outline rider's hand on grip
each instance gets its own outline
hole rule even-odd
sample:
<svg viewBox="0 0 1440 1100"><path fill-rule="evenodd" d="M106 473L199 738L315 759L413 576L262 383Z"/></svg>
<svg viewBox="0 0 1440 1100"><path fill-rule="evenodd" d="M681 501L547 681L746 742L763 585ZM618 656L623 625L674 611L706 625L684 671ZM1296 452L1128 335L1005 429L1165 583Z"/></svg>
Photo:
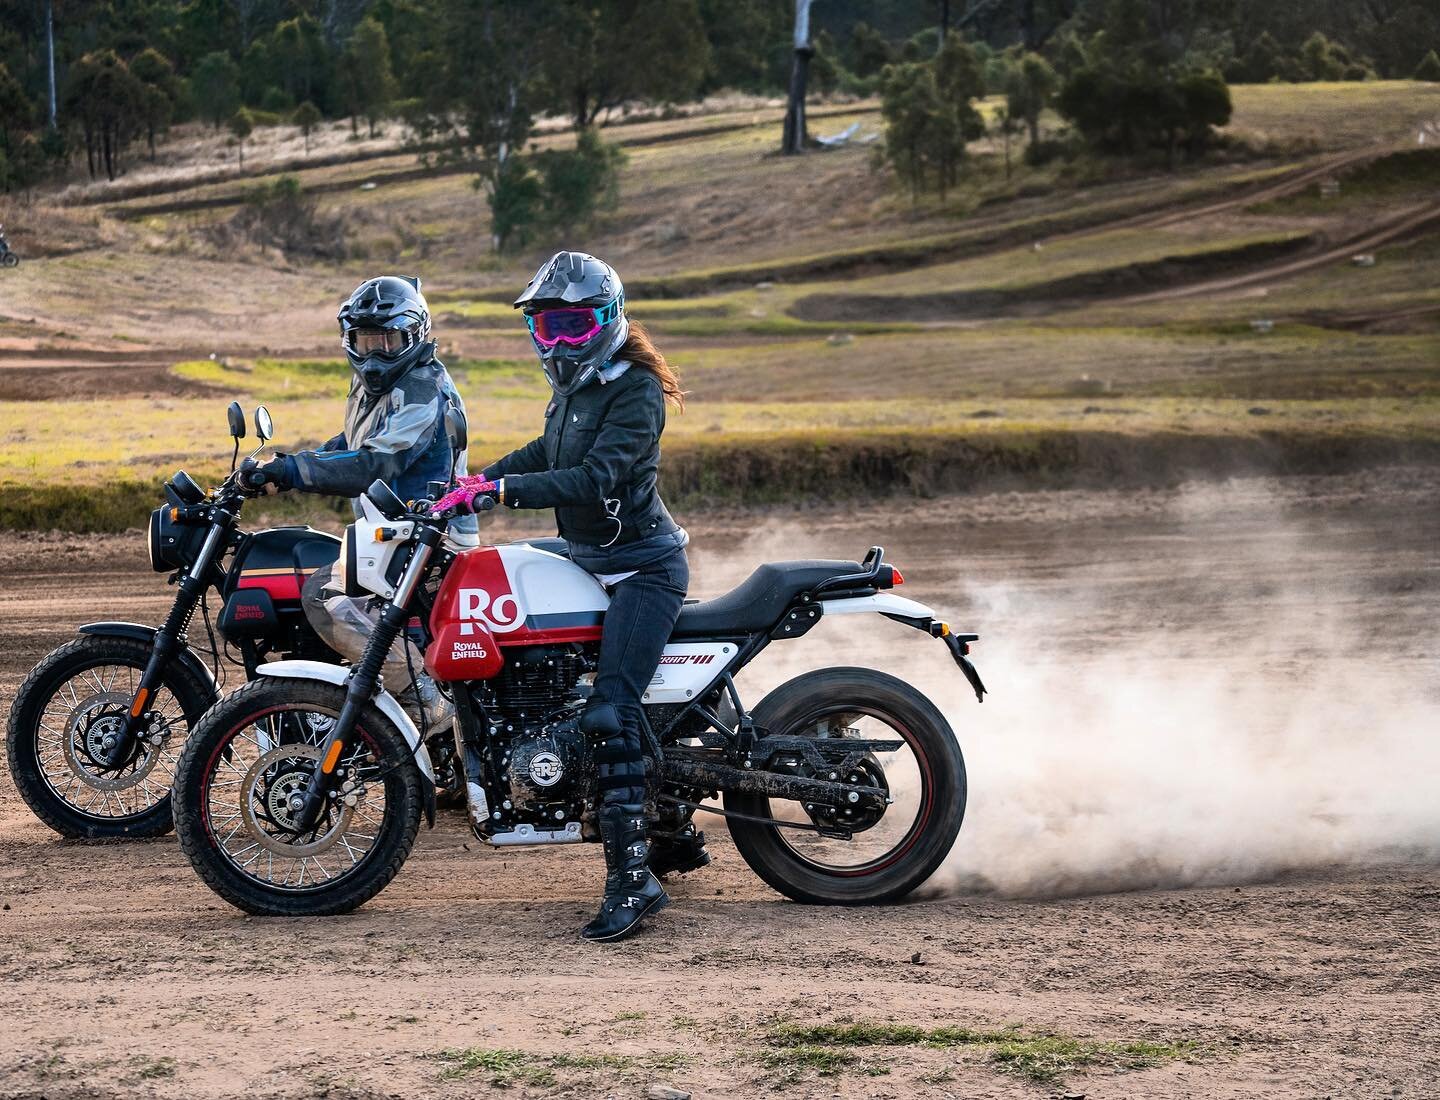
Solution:
<svg viewBox="0 0 1440 1100"><path fill-rule="evenodd" d="M499 490L498 484L478 474L457 478L456 487L436 501L432 509L432 514L446 513L455 514L478 513L489 511L496 506Z"/></svg>

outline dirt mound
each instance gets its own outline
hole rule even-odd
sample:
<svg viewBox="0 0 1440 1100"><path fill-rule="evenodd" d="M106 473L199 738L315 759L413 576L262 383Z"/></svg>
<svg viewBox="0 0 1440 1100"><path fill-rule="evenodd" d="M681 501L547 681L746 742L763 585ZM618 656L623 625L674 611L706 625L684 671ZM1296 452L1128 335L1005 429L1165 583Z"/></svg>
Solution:
<svg viewBox="0 0 1440 1100"><path fill-rule="evenodd" d="M169 371L173 359L167 356L162 360L118 356L99 362L78 361L63 353L52 357L0 356L0 401L38 401L133 396L213 396L224 392L214 387L176 376Z"/></svg>

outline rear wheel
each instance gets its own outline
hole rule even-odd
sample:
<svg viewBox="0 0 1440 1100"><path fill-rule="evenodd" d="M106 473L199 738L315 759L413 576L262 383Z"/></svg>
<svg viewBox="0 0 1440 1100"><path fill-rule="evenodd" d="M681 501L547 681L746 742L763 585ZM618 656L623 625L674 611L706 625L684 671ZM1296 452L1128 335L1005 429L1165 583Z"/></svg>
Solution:
<svg viewBox="0 0 1440 1100"><path fill-rule="evenodd" d="M20 262L19 256L12 252L7 252L0 258L0 262L4 267L11 268L17 267Z"/></svg>
<svg viewBox="0 0 1440 1100"><path fill-rule="evenodd" d="M176 828L181 847L197 872L216 893L240 909L259 915L315 916L349 912L375 896L398 873L413 845L420 821L424 780L403 735L372 703L362 712L349 750L339 761L341 787L315 824L302 830L293 815L345 698L343 687L323 682L262 677L232 693L206 714L189 741L177 771L174 798Z"/></svg>
<svg viewBox="0 0 1440 1100"><path fill-rule="evenodd" d="M893 676L870 669L838 668L805 674L785 683L763 699L752 714L756 725L772 736L858 740L899 743L893 750L866 753L826 752L830 759L854 758L847 768L819 769L799 756L770 765L811 778L870 786L884 791L889 801L883 810L833 809L750 793L726 792L727 810L806 826L800 830L731 818L730 831L739 852L754 871L772 887L796 901L815 904L872 904L898 900L925 882L943 862L959 833L966 802L966 776L962 754L947 720L925 696Z"/></svg>
<svg viewBox="0 0 1440 1100"><path fill-rule="evenodd" d="M17 693L10 715L7 734L8 762L16 787L37 817L60 834L74 838L155 837L171 829L170 789L179 754L191 727L214 699L211 689L187 672L179 660L173 661L147 709L141 737L122 759L110 758L114 739L124 723L153 647L139 639L85 634L51 652L34 668Z"/></svg>

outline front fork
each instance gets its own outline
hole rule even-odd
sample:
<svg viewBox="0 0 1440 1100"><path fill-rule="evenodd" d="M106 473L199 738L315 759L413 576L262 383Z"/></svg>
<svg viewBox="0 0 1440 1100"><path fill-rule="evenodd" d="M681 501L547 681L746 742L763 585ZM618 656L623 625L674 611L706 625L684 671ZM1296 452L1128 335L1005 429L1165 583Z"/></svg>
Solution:
<svg viewBox="0 0 1440 1100"><path fill-rule="evenodd" d="M112 766L129 758L137 739L144 736L148 709L163 684L171 662L186 644L186 630L196 607L209 585L210 566L225 537L227 528L217 523L212 525L195 560L178 582L178 594L165 621L155 633L151 653L127 712L123 730L108 755L108 761Z"/></svg>
<svg viewBox="0 0 1440 1100"><path fill-rule="evenodd" d="M322 747L321 755L304 793L303 801L296 814L296 831L303 834L316 828L327 801L338 795L337 768L339 762L349 751L359 716L381 688L381 671L390 648L403 632L411 616L410 604L442 535L440 531L422 526L416 536L417 542L392 598L385 604L378 623L368 640L360 661L353 667L346 683L346 695L340 713Z"/></svg>

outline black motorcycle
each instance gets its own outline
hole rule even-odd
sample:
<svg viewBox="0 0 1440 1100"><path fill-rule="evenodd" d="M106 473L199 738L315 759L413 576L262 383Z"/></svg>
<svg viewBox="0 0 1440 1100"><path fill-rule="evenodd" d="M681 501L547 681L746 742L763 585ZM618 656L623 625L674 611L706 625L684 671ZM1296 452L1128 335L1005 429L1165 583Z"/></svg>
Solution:
<svg viewBox="0 0 1440 1100"><path fill-rule="evenodd" d="M340 540L306 526L285 526L248 533L238 530L243 501L254 493L241 487L234 465L247 428L242 408L233 402L227 411L235 447L230 478L208 493L182 469L164 484L165 503L151 514L148 533L149 564L177 587L176 599L160 628L125 622L97 622L80 627L79 636L48 654L27 676L11 708L6 739L10 772L24 800L41 820L64 836L85 838L154 837L173 828L170 791L181 746L202 714L220 698L225 664L239 664L248 680L270 658L340 659L310 628L300 605L301 587L307 575L337 559ZM208 664L188 635L198 609L204 621ZM255 428L262 447L274 433L270 416L263 405L255 411ZM213 589L221 609L213 625L208 601Z"/></svg>
<svg viewBox="0 0 1440 1100"><path fill-rule="evenodd" d="M20 262L20 257L11 248L3 233L0 231L0 266L11 268L17 267ZM0 226L1 231L4 226Z"/></svg>

